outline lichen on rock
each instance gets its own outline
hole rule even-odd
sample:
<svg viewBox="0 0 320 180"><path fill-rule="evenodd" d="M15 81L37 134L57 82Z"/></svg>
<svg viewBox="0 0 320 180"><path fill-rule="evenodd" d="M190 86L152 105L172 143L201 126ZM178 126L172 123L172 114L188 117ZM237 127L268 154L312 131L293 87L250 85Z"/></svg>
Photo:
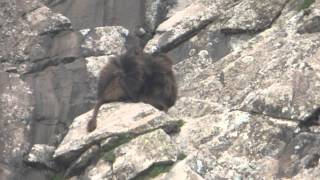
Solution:
<svg viewBox="0 0 320 180"><path fill-rule="evenodd" d="M28 180L60 178L101 180L106 179L155 179L159 180L248 179L319 179L319 160L320 130L316 116L312 127L297 126L320 105L320 20L320 1L306 0L194 0L180 0L176 2L171 0L137 1L119 1L3 0L0 4L0 111L0 179L24 179ZM99 111L97 129L89 134L85 128L92 115L92 107L95 101L96 85L99 72L109 61L110 57L124 54L133 44L143 46L146 53L167 52L174 62L174 69L179 89L179 97L175 105L166 113L157 110L150 105L142 103L114 102L103 105Z"/></svg>

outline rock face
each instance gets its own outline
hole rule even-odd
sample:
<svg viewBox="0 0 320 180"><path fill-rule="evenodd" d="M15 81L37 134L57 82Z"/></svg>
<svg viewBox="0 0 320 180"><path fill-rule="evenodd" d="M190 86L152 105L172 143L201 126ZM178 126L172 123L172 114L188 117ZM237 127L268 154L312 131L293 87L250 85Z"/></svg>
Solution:
<svg viewBox="0 0 320 180"><path fill-rule="evenodd" d="M30 145L30 141L28 140L29 132L28 124L32 121L31 117L34 106L34 102L32 98L32 92L29 86L23 81L19 75L12 73L8 73L2 70L0 73L0 84L1 82L0 91L1 95L0 104L0 122L1 126L0 137L0 141L2 145L0 148L1 153L0 154L1 163L0 164L0 173L3 178L8 178L15 175L15 171L19 171L19 169L11 169L13 165L19 167L21 164L23 155Z"/></svg>
<svg viewBox="0 0 320 180"><path fill-rule="evenodd" d="M320 103L320 5L319 1L299 0L198 0L194 1L184 0L125 1L79 0L31 0L27 1L3 0L0 4L0 129L0 179L14 179L40 180L66 178L83 180L120 179L190 180L215 179L319 179L320 135L318 126L300 128L296 125L315 110ZM99 72L109 61L110 57L124 53L132 44L135 32L145 43L144 51L150 53L161 51L166 52L176 61L174 67L179 89L179 99L168 113L161 112L149 105L141 103L112 103L103 105L98 116L98 128L90 134L86 132L86 125L92 114L92 107L95 100L96 83Z"/></svg>

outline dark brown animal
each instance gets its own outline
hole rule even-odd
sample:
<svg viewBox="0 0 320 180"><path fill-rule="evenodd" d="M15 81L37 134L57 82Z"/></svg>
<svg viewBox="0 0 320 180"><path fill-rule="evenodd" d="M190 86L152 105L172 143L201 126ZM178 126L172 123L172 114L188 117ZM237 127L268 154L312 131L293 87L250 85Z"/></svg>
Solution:
<svg viewBox="0 0 320 180"><path fill-rule="evenodd" d="M176 82L172 68L172 60L164 54L159 53L152 55L143 53L141 50L132 50L127 53L117 58L114 58L101 70L98 81L97 94L97 102L94 108L92 119L88 122L87 131L89 132L93 131L97 125L97 116L100 106L105 103L114 102L142 102L150 104L156 108L163 111L167 111L170 107L174 105L177 97L177 87Z"/></svg>

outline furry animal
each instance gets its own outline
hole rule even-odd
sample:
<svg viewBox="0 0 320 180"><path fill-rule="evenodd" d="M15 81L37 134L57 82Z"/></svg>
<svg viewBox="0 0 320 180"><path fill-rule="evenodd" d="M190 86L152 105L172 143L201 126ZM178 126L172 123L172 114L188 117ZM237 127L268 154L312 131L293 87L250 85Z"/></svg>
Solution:
<svg viewBox="0 0 320 180"><path fill-rule="evenodd" d="M174 105L177 98L177 86L173 71L172 70L172 60L166 55L161 53L155 54L145 54L141 50L134 49L129 51L125 54L119 57L111 59L109 63L102 69L99 75L97 90L97 101L95 105L92 117L87 126L87 131L91 132L96 129L97 121L96 121L100 106L105 103L114 102L142 102L150 104L156 108L165 112Z"/></svg>

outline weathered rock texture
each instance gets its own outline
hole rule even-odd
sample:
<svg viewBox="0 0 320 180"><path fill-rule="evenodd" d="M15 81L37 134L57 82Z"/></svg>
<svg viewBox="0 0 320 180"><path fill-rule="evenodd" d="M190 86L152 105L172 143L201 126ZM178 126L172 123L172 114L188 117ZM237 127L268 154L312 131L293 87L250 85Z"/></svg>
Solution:
<svg viewBox="0 0 320 180"><path fill-rule="evenodd" d="M320 2L310 0L173 0L135 1L123 0L64 0L30 0L26 1L3 0L0 4L0 143L0 179L16 179L39 180L64 178L85 180L118 179L198 180L209 179L319 179L320 128L316 126L301 130L296 125L320 105ZM100 69L108 63L110 56L123 54L132 43L134 33L147 43L143 51L150 52L164 51L169 53L176 63L174 68L179 86L179 99L167 115L144 103L111 103L103 106L98 117L98 128L90 134L86 132L85 127L92 114L91 109L95 99L96 82Z"/></svg>
<svg viewBox="0 0 320 180"><path fill-rule="evenodd" d="M93 113L90 111L76 118L70 127L68 133L63 140L56 150L54 156L56 158L61 158L65 160L72 159L72 155L77 151L81 151L88 145L100 140L110 138L114 136L125 135L133 137L159 128L163 128L165 129L173 126L179 123L179 120L168 117L165 113L157 111L156 109L149 105L143 104L144 103L139 104L135 103L134 104L128 103L125 104L119 103L118 104L106 105L101 107L97 121L99 125L96 130L88 134L86 128L87 123L90 119Z"/></svg>
<svg viewBox="0 0 320 180"><path fill-rule="evenodd" d="M112 177L116 177L118 179L130 179L136 177L140 173L147 170L149 168L154 164L165 163L174 163L178 159L179 151L177 147L168 135L164 131L160 129L140 136L134 139L130 142L126 144L122 145L111 151L105 153L104 156L108 156L109 154L113 154L115 158L113 164L106 162L102 162L102 160L98 161L97 165L87 170L88 172L83 176L87 176L90 179L98 179L98 177L102 179L112 179ZM105 171L101 170L102 171L95 172L95 168L100 169L101 166L112 166Z"/></svg>

